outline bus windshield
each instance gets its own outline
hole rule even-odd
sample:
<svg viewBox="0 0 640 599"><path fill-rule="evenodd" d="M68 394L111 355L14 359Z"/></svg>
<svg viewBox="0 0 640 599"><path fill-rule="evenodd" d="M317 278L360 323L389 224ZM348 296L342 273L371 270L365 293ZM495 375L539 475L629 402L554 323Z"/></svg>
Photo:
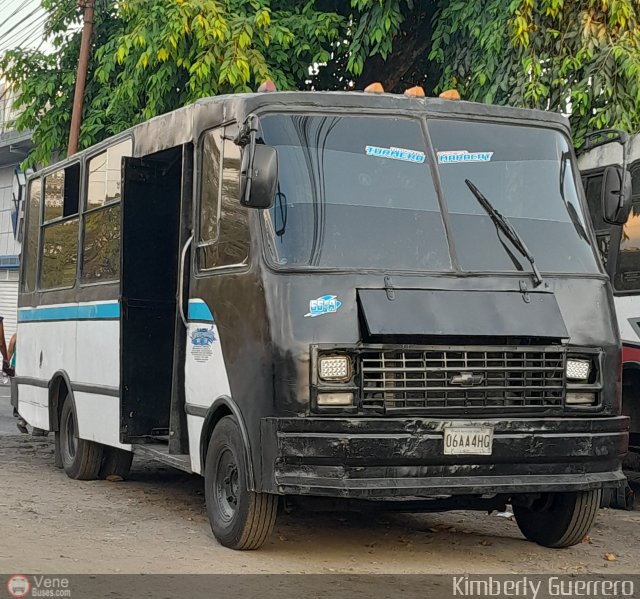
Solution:
<svg viewBox="0 0 640 599"><path fill-rule="evenodd" d="M418 119L399 117L292 114L268 114L261 118L263 141L278 150L279 178L275 205L266 215L267 232L275 261L282 266L310 266L330 268L429 271L452 271L450 245L454 247L462 271L527 271L530 266L524 257L503 237L464 182L469 178L502 214L507 217L534 256L540 270L548 272L598 272L597 262L585 229L585 218L578 198L568 144L563 135L551 129L446 120L428 121L427 132ZM448 243L437 191L433 180L426 133L435 147L443 197L449 216L451 238Z"/></svg>

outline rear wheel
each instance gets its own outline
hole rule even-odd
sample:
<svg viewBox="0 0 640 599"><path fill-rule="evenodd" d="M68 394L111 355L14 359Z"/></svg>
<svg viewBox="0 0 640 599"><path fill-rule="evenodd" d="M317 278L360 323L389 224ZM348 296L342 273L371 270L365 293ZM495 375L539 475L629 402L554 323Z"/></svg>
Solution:
<svg viewBox="0 0 640 599"><path fill-rule="evenodd" d="M102 462L99 473L99 478L104 479L110 476L117 476L123 479L128 476L132 463L133 457L133 453L122 449L110 446L103 446L103 453Z"/></svg>
<svg viewBox="0 0 640 599"><path fill-rule="evenodd" d="M571 546L580 542L589 531L594 521L600 505L602 493L601 489L586 491L545 494L527 506L514 504L514 513L517 524L526 538L546 547L558 548Z"/></svg>
<svg viewBox="0 0 640 599"><path fill-rule="evenodd" d="M232 549L245 550L256 549L263 545L271 533L275 524L278 500L277 496L269 494L252 492L247 489L246 456L238 425L233 417L227 416L220 420L213 433L207 452L205 468L205 496L208 515L213 534L221 544Z"/></svg>
<svg viewBox="0 0 640 599"><path fill-rule="evenodd" d="M61 411L59 437L60 455L63 468L69 477L78 480L92 480L97 478L102 461L102 446L97 443L79 438L76 411L71 396L67 395Z"/></svg>

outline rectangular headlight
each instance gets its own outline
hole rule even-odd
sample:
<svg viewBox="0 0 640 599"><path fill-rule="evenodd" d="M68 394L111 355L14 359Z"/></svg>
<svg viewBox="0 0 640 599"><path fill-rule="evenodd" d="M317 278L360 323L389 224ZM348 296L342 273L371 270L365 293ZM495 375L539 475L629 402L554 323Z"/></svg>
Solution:
<svg viewBox="0 0 640 599"><path fill-rule="evenodd" d="M587 381L591 370L591 360L567 358L566 373L568 380L583 381Z"/></svg>
<svg viewBox="0 0 640 599"><path fill-rule="evenodd" d="M566 395L566 401L565 399L567 405L592 405L596 403L596 393L574 392L568 392Z"/></svg>
<svg viewBox="0 0 640 599"><path fill-rule="evenodd" d="M318 361L318 367L320 380L327 381L346 382L350 380L352 371L351 360L349 356L321 356Z"/></svg>

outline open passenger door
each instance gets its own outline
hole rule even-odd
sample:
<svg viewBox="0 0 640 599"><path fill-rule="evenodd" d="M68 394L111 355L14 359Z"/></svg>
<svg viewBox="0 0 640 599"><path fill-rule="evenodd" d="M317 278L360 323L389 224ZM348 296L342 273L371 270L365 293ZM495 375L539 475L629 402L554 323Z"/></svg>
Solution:
<svg viewBox="0 0 640 599"><path fill-rule="evenodd" d="M179 256L179 234L181 217L182 163L182 146L141 158L124 158L123 165L121 224L121 271L120 388L120 438L123 443L143 443L152 440L168 441L171 412L171 403L174 372L174 354L176 311L176 296Z"/></svg>

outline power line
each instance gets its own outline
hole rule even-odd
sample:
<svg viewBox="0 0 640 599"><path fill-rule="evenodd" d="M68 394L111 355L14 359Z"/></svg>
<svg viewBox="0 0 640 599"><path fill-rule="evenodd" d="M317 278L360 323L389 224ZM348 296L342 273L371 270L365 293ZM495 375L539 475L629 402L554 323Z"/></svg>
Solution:
<svg viewBox="0 0 640 599"><path fill-rule="evenodd" d="M22 32L44 16L48 15L48 12L43 9L39 8L31 13L30 13L29 17L21 20L18 24L14 25L10 30L3 32L0 38L0 43L4 44L11 39L14 39L19 36Z"/></svg>
<svg viewBox="0 0 640 599"><path fill-rule="evenodd" d="M28 8L30 3L33 3L34 0L28 0L18 5L18 6L9 16L0 23L0 36L4 36L4 32L2 32L2 28L13 21L14 17L18 17L19 13L23 11L24 9Z"/></svg>
<svg viewBox="0 0 640 599"><path fill-rule="evenodd" d="M36 22L34 22L32 27L19 39L12 44L15 48L19 48L29 44L37 39L44 39L44 26L48 18L46 14Z"/></svg>
<svg viewBox="0 0 640 599"><path fill-rule="evenodd" d="M35 15L40 11L43 10L39 4L36 9L35 9L30 13L23 19L8 29L7 31L3 32L3 36L6 36L10 34L22 25L29 19Z"/></svg>
<svg viewBox="0 0 640 599"><path fill-rule="evenodd" d="M10 22L13 17L18 15L22 11L29 6L29 4L40 0L26 0L25 2L19 3L17 8L5 19L0 23L0 29L5 26L9 22Z"/></svg>
<svg viewBox="0 0 640 599"><path fill-rule="evenodd" d="M48 13L45 12L32 21L26 24L12 35L8 38L3 39L0 43L0 52L19 47L26 41L30 39L33 35L41 30L48 17Z"/></svg>
<svg viewBox="0 0 640 599"><path fill-rule="evenodd" d="M46 12L39 15L37 18L27 22L24 22L20 28L13 32L13 34L9 36L3 36L3 38L0 42L0 48L7 49L15 46L17 41L22 39L26 34L30 34L43 25L48 16Z"/></svg>

